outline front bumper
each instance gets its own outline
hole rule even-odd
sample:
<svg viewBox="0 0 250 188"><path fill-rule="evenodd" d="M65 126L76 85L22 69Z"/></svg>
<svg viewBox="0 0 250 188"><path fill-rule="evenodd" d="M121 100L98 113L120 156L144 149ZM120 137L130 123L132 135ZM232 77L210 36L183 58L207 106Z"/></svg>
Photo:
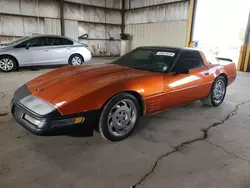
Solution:
<svg viewBox="0 0 250 188"><path fill-rule="evenodd" d="M52 113L43 116L36 113L32 111L25 106L19 103L20 99L28 95L22 95L21 98L17 91L11 103L11 112L15 120L22 126L26 129L34 134L39 135L46 135L66 133L70 133L73 131L77 131L83 133L87 136L93 136L93 131L98 121L100 115L99 110L95 110L77 113L78 114L66 115L61 115L57 109ZM83 117L83 120L77 123L73 121L72 124L68 123L59 123L62 122L72 122L66 120L72 120L82 117ZM29 96L30 94L28 91L27 93Z"/></svg>

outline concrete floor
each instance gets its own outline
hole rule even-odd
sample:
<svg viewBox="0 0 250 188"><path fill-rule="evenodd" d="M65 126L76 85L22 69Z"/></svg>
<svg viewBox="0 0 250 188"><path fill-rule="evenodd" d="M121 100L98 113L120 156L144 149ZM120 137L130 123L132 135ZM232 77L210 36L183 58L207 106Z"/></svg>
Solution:
<svg viewBox="0 0 250 188"><path fill-rule="evenodd" d="M214 108L202 106L200 102L196 102L151 116L144 117L134 134L126 140L116 143L112 143L104 140L97 134L92 137L76 137L64 136L40 137L29 133L16 123L9 113L8 107L13 93L16 88L33 78L50 70L46 69L34 71L26 70L6 74L0 73L0 161L0 188L46 188L50 187L57 188L80 188L85 187L106 188L117 187L121 188L138 187L153 188L151 187L198 188L205 187L250 188L250 110L250 87L249 83L250 73L239 73L238 77L234 84L228 88L226 99L220 107ZM93 61L100 62L100 58Z"/></svg>

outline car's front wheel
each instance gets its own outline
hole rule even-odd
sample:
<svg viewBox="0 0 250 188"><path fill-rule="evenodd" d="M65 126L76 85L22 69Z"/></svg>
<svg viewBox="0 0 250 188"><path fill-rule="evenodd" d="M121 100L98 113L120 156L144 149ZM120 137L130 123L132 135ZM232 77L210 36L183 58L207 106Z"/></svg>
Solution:
<svg viewBox="0 0 250 188"><path fill-rule="evenodd" d="M76 65L80 65L84 63L84 60L82 56L78 54L74 54L70 56L72 57L69 58L69 64L75 66Z"/></svg>
<svg viewBox="0 0 250 188"><path fill-rule="evenodd" d="M16 69L17 65L15 59L9 56L1 56L0 59L0 70L4 72L10 72Z"/></svg>
<svg viewBox="0 0 250 188"><path fill-rule="evenodd" d="M132 95L128 93L121 93L110 99L104 107L102 111L101 116L99 121L99 125L98 130L102 137L108 140L113 141L118 141L124 139L130 135L133 131L139 121L140 117L140 106L136 98Z"/></svg>
<svg viewBox="0 0 250 188"><path fill-rule="evenodd" d="M203 104L211 106L219 106L224 100L226 94L227 84L225 77L221 76L218 76L214 82L211 89L209 96L202 100L201 101Z"/></svg>

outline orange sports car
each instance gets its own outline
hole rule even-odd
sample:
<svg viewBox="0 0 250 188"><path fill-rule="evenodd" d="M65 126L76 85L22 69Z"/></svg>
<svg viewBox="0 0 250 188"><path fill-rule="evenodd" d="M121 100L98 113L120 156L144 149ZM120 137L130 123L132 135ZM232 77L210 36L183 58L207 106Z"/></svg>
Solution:
<svg viewBox="0 0 250 188"><path fill-rule="evenodd" d="M193 101L200 100L205 104L213 106L218 106L223 102L226 92L227 86L231 84L236 78L236 68L234 63L217 59L211 62L207 61L205 55L200 51L193 49L165 47L152 46L150 47L140 47L135 49L110 63L104 64L93 64L78 66L69 66L57 69L40 76L32 80L18 89L15 93L12 102L12 113L17 122L27 129L35 134L43 135L53 131L68 127L77 127L85 128L93 134L94 130L98 131L102 137L111 141L118 141L123 139L130 135L138 123L141 116L155 113L170 108L179 106Z"/></svg>

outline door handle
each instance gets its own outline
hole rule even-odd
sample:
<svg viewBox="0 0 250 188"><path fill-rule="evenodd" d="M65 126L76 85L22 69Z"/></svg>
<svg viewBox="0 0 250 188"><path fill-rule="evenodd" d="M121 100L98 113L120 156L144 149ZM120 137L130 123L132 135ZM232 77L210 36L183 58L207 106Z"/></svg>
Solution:
<svg viewBox="0 0 250 188"><path fill-rule="evenodd" d="M209 71L204 71L204 73L203 71L204 75L209 75Z"/></svg>
<svg viewBox="0 0 250 188"><path fill-rule="evenodd" d="M48 49L43 50L46 52L48 52Z"/></svg>
<svg viewBox="0 0 250 188"><path fill-rule="evenodd" d="M72 48L68 47L66 48L69 50Z"/></svg>

